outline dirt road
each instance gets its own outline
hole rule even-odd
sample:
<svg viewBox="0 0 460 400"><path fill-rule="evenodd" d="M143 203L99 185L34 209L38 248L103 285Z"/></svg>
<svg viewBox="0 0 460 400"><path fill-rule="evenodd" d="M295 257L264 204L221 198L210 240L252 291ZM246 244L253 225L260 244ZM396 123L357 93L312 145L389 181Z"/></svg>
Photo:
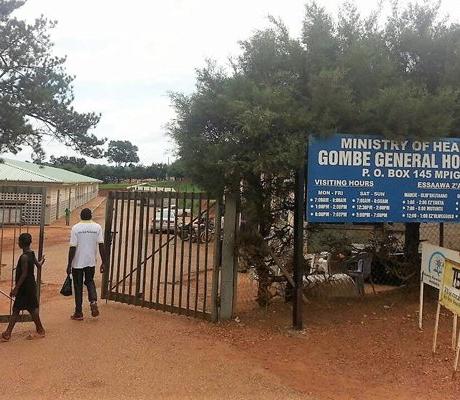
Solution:
<svg viewBox="0 0 460 400"><path fill-rule="evenodd" d="M72 304L71 300L57 298L44 304L42 313L47 331L47 338L31 342L24 339L30 327L24 324L17 329L12 341L0 345L1 374L0 398L17 399L260 399L290 399L305 398L283 385L276 376L267 371L257 363L242 357L236 349L212 336L195 334L205 323L189 319L116 304L101 305L101 317L97 320L88 319L81 323L69 320Z"/></svg>
<svg viewBox="0 0 460 400"><path fill-rule="evenodd" d="M57 294L63 279L69 229L61 223L46 230L46 250L48 261L43 277L42 315L47 333L46 339L26 342L25 338L32 327L31 323L19 325L10 343L0 343L0 399L226 399L411 400L456 400L460 393L460 378L451 380L453 353L450 347L451 316L444 312L441 319L438 355L432 358L431 349L435 303L427 300L424 332L417 329L417 291L396 292L352 300L331 301L324 303L313 301L304 309L305 333L290 332L290 306L282 303L272 305L266 309L249 308L239 316L241 321L216 325L187 318L115 303L101 304L101 317L97 320L87 319L81 323L69 320L73 307L72 299L63 298ZM96 220L102 221L103 211L103 206L96 211Z"/></svg>
<svg viewBox="0 0 460 400"><path fill-rule="evenodd" d="M111 303L101 305L101 317L96 320L88 318L82 323L71 321L69 317L73 309L73 299L61 298L58 294L64 275L69 229L60 220L56 225L46 228L45 251L48 261L43 272L42 301L41 311L47 334L46 339L34 341L24 340L33 326L29 324L19 324L10 343L0 343L1 377L0 399L218 399L253 399L306 398L284 385L273 375L258 364L241 356L239 351L210 334L196 335L200 330L209 329L208 323L182 317ZM95 212L95 220L101 223L104 213L103 204L100 199L93 202L92 207L102 204ZM78 212L74 212L73 223L78 219Z"/></svg>

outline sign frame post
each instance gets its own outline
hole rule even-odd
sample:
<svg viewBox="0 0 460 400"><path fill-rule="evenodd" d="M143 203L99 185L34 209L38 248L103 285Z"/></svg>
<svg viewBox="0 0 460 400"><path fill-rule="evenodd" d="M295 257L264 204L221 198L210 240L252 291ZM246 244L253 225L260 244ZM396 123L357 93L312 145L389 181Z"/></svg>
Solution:
<svg viewBox="0 0 460 400"><path fill-rule="evenodd" d="M421 270L420 283L419 310L419 330L423 330L423 316L424 298L424 282L423 277L424 273L422 267Z"/></svg>
<svg viewBox="0 0 460 400"><path fill-rule="evenodd" d="M304 263L304 257L303 253L304 245L304 220L305 198L305 167L304 165L295 172L295 197L294 220L294 284L293 313L292 320L294 329L299 330L303 330L303 285Z"/></svg>
<svg viewBox="0 0 460 400"><path fill-rule="evenodd" d="M453 319L452 338L452 350L456 351L457 337L457 327L458 315L456 314L455 313Z"/></svg>
<svg viewBox="0 0 460 400"><path fill-rule="evenodd" d="M455 378L458 368L459 357L460 353L460 333L459 331L458 337L456 349L453 369L453 373L452 378Z"/></svg>
<svg viewBox="0 0 460 400"><path fill-rule="evenodd" d="M436 314L435 325L434 334L432 352L434 357L437 347L437 339L438 335L439 321L441 306L440 299L438 302Z"/></svg>

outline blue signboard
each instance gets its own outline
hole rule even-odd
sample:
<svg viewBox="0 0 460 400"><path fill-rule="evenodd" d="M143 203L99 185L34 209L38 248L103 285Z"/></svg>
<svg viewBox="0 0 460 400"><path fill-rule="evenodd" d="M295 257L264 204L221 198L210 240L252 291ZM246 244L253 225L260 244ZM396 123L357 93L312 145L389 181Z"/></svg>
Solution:
<svg viewBox="0 0 460 400"><path fill-rule="evenodd" d="M370 136L338 134L325 138L310 137L308 151L307 193L306 216L309 222L354 223L381 222L458 222L460 218L460 139L442 139L431 141L393 140L385 139L379 136Z"/></svg>

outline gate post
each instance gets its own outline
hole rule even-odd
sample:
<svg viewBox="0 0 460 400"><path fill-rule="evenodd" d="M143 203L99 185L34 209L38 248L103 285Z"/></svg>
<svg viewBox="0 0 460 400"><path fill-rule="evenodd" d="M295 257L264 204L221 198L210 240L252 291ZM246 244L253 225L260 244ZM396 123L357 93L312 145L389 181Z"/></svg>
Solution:
<svg viewBox="0 0 460 400"><path fill-rule="evenodd" d="M223 234L222 256L221 287L220 316L221 320L228 320L232 318L234 301L236 294L236 287L235 283L236 279L236 256L235 252L236 242L236 232L237 216L238 194L232 193L226 193L225 198L224 225Z"/></svg>
<svg viewBox="0 0 460 400"><path fill-rule="evenodd" d="M46 217L47 195L47 189L42 187L41 192L41 197L42 203L41 201L40 218L39 236L38 251L38 258L39 260L43 257L44 241L44 232L46 220L45 217ZM42 269L38 267L37 272L37 276L36 280L37 284L37 294L38 302L40 305L41 289L41 284L42 276L41 278Z"/></svg>
<svg viewBox="0 0 460 400"><path fill-rule="evenodd" d="M102 278L101 299L107 299L108 292L109 278L110 270L112 266L111 263L112 262L110 254L111 253L112 237L113 206L114 200L113 192L109 192L108 197L106 204L105 221L104 243L106 260L103 260L104 266L105 267Z"/></svg>
<svg viewBox="0 0 460 400"><path fill-rule="evenodd" d="M216 200L215 207L216 211L215 214L215 234L214 255L212 277L212 281L211 304L212 304L211 317L212 322L218 322L219 318L220 303L219 292L219 280L221 268L222 254L222 227L221 223L222 219L222 212L221 207L222 203L222 199L221 197Z"/></svg>

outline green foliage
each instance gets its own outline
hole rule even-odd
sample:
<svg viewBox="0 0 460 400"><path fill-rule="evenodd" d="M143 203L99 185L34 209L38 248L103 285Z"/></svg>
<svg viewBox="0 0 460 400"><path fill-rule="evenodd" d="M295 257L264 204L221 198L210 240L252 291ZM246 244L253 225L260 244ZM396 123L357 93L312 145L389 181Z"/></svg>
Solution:
<svg viewBox="0 0 460 400"><path fill-rule="evenodd" d="M198 72L196 92L191 97L174 93L171 97L177 113L177 119L170 124L170 133L178 145L178 154L191 178L208 191L223 193L224 188L238 189L241 181L266 173L288 173L300 164L306 139L305 108L299 100L300 95L295 84L299 81L302 71L297 69L300 48L288 37L284 27L279 24L267 32L260 32L248 41L242 43L243 55L233 62L234 74L228 75L212 63L208 63L207 67Z"/></svg>
<svg viewBox="0 0 460 400"><path fill-rule="evenodd" d="M334 69L337 59L337 55L339 50L337 41L335 37L335 27L332 17L326 12L325 8L321 7L315 2L310 2L306 4L306 11L303 23L302 41L306 54L306 65L310 74L318 74L321 70L328 69Z"/></svg>
<svg viewBox="0 0 460 400"><path fill-rule="evenodd" d="M402 11L395 2L391 15L382 23L380 9L364 19L352 3L345 3L337 20L314 0L307 3L301 40L292 39L281 22L271 19L272 26L241 42L242 54L232 61L230 74L211 63L197 74L196 92L189 96L175 93L171 97L178 116L170 125L170 132L178 146L178 152L187 172L206 189L238 188L241 182L252 176L284 174L299 165L307 135L311 133L326 135L333 132L360 133L379 133L385 136L423 139L454 134L460 129L460 52L460 26L439 17L439 4L410 5Z"/></svg>
<svg viewBox="0 0 460 400"><path fill-rule="evenodd" d="M273 195L273 184L268 182L278 176L288 177L301 161L308 133L326 135L334 132L382 134L387 137L427 138L452 135L460 130L460 29L458 25L439 18L439 5L410 5L403 11L395 4L391 14L382 24L380 9L364 19L352 3L345 3L337 20L313 0L307 3L301 40L292 39L281 22L271 19L271 27L256 33L246 41L240 42L242 54L231 62L232 70L228 72L211 62L198 72L195 92L188 96L177 93L170 95L177 114L169 130L178 147L178 154L188 174L205 189L222 193L224 189L239 190L241 182L251 183L243 187L261 197ZM265 202L259 198L257 208Z"/></svg>
<svg viewBox="0 0 460 400"><path fill-rule="evenodd" d="M70 146L84 155L95 157L102 157L101 145L105 142L88 132L99 123L100 116L94 113L77 113L72 105L74 99L72 85L73 77L67 74L64 67L65 59L52 55L53 46L48 32L56 24L40 16L33 24L29 24L12 16L13 12L26 1L0 0L0 152L10 151L16 154L24 146L31 146L35 151L35 158L41 160L44 153L41 144L44 137L52 137Z"/></svg>
<svg viewBox="0 0 460 400"><path fill-rule="evenodd" d="M52 155L50 158L50 162L53 166L58 167L62 167L67 165L71 166L75 166L81 168L83 168L87 163L85 158L80 158L72 156L64 156L56 157Z"/></svg>
<svg viewBox="0 0 460 400"><path fill-rule="evenodd" d="M348 254L352 252L352 243L347 231L343 230L332 230L310 229L308 232L308 252L312 253L329 252L335 255L339 253Z"/></svg>
<svg viewBox="0 0 460 400"><path fill-rule="evenodd" d="M160 184L169 177L177 179L182 179L182 175L174 168L162 163L153 164L149 166L138 165L120 166L114 166L99 164L87 164L85 159L63 156L56 158L52 156L48 165L57 167L98 179L107 183L111 183L139 179L152 179L159 180ZM179 182L171 182L175 185L179 185Z"/></svg>
<svg viewBox="0 0 460 400"><path fill-rule="evenodd" d="M127 140L113 140L109 142L108 149L105 154L105 156L109 162L114 163L118 166L130 164L134 164L139 162L139 158L137 154L138 150L138 147Z"/></svg>
<svg viewBox="0 0 460 400"><path fill-rule="evenodd" d="M456 134L459 130L460 68L460 26L439 17L439 4L432 5L428 2L412 5L401 11L395 2L391 16L382 24L377 23L382 19L379 9L368 18L362 18L353 4L345 3L341 11L340 18L336 21L313 0L307 5L302 38L306 54L306 65L309 73L308 85L311 96L310 110L311 132L325 134L329 132L376 133L389 137L430 138Z"/></svg>
<svg viewBox="0 0 460 400"><path fill-rule="evenodd" d="M168 176L171 176L177 178L184 178L187 176L187 172L183 162L183 161L179 159L177 160L176 160L168 166Z"/></svg>
<svg viewBox="0 0 460 400"><path fill-rule="evenodd" d="M170 124L169 131L177 146L179 156L188 175L205 190L222 193L225 189L242 193L243 218L252 230L255 225L264 238L269 237L283 216L292 209L293 171L301 165L308 134L327 135L336 132L363 134L375 133L391 138L425 139L458 134L460 129L460 25L439 17L439 5L426 1L419 5L413 3L402 10L395 1L391 15L385 18L379 9L366 18L362 18L353 2L344 3L337 19L315 1L309 1L306 6L302 32L299 39L292 39L281 22L271 18L271 26L240 43L241 55L231 61L229 71L210 63L197 73L196 91L188 96L178 93L170 95L178 117Z"/></svg>
<svg viewBox="0 0 460 400"><path fill-rule="evenodd" d="M364 19L352 2L344 3L339 16L335 18L315 1L308 1L301 36L298 40L291 38L282 23L272 18L270 27L255 34L241 44L241 55L231 61L230 71L210 63L197 73L196 90L190 95L174 93L171 98L177 117L170 125L169 131L177 146L177 151L190 178L206 190L221 193L228 189L242 194L242 217L246 231L253 240L259 237L272 242L278 228L287 233L293 229L282 225L292 210L293 172L301 163L309 134L326 135L333 133L380 134L390 138L408 138L425 139L460 134L460 26L439 17L439 4L433 5L428 1L401 9L395 0L391 15L385 19L379 9ZM243 243L260 277L266 266L266 261L257 251L257 242L253 247L247 237ZM340 247L347 238L333 237L328 233L312 246Z"/></svg>

